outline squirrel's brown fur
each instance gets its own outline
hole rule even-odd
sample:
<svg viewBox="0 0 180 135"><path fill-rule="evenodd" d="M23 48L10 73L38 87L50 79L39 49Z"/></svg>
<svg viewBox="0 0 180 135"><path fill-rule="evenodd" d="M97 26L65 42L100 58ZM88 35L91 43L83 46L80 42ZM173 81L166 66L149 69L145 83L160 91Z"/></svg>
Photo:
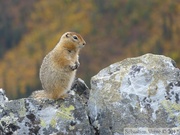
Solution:
<svg viewBox="0 0 180 135"><path fill-rule="evenodd" d="M81 48L85 46L86 42L84 40L81 35L74 32L65 32L67 33L63 34L58 43L53 50L46 55L42 63L40 70L40 79L42 84L43 90L33 92L32 97L37 98L45 98L54 99L63 98L65 97L68 90L70 90L72 84L74 80L76 72L76 70L79 66L79 64L78 55Z"/></svg>

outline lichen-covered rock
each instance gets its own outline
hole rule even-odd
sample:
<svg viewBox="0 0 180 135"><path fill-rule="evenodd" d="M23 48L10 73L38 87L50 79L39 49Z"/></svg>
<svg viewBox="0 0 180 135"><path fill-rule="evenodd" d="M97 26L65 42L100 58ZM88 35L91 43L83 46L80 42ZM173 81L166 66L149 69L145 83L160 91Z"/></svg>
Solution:
<svg viewBox="0 0 180 135"><path fill-rule="evenodd" d="M38 101L34 99L30 98L26 98L17 100L13 100L0 103L0 135L12 135L10 134L17 135L51 135L49 134L56 135L93 135L92 129L90 125L86 109L86 104L84 103L85 97L82 101L82 97L72 91L71 92L70 96L64 100L42 100ZM76 80L74 88L78 89L84 88L85 91L89 90L82 81ZM81 88L78 88L80 84Z"/></svg>
<svg viewBox="0 0 180 135"><path fill-rule="evenodd" d="M5 94L5 91L4 90L0 88L0 103L2 104L7 101L8 101L8 99Z"/></svg>
<svg viewBox="0 0 180 135"><path fill-rule="evenodd" d="M100 71L97 75L92 78L91 83L91 88L90 95L88 103L89 114L92 124L97 131L101 135L119 135L123 134L124 128L138 128L142 127L153 128L169 128L176 127L180 126L180 70L175 67L175 62L171 59L167 57L159 55L147 54L140 57L134 58L129 58L117 63L113 64L106 68Z"/></svg>

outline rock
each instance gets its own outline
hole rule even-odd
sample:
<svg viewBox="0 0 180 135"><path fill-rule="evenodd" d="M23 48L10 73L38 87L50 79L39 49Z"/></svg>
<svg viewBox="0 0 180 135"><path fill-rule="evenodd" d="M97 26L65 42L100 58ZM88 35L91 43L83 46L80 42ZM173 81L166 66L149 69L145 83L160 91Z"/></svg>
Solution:
<svg viewBox="0 0 180 135"><path fill-rule="evenodd" d="M135 58L129 58L117 63L113 64L106 68L102 70L96 75L91 79L91 88L90 95L88 103L89 114L91 123L96 130L96 134L103 135L123 135L124 128L171 128L180 126L180 70L175 67L175 62L171 59L167 57L159 55L148 54ZM178 133L180 135L180 129Z"/></svg>
<svg viewBox="0 0 180 135"><path fill-rule="evenodd" d="M5 94L5 91L2 89L0 89L0 103L4 103L4 102L8 101L8 99Z"/></svg>
<svg viewBox="0 0 180 135"><path fill-rule="evenodd" d="M86 109L87 106L79 95L73 91L78 91L79 85L86 90L89 90L83 82L77 80L78 86L75 82L76 87L73 87L77 90L72 90L69 97L64 100L44 100L38 101L34 99L30 98L26 98L17 100L13 100L0 103L0 135L23 135L21 134L28 135L83 135L93 135L93 131L90 125ZM0 90L0 100L5 99L1 95L2 92Z"/></svg>
<svg viewBox="0 0 180 135"><path fill-rule="evenodd" d="M89 88L88 87L82 79L79 78L75 79L75 80L73 84L71 89L73 89L81 98L84 104L85 102L87 104L89 97Z"/></svg>

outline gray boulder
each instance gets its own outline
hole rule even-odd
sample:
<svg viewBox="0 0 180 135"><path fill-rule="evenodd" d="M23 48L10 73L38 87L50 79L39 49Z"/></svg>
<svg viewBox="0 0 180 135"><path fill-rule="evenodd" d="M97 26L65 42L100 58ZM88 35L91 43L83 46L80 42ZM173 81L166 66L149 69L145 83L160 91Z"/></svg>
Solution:
<svg viewBox="0 0 180 135"><path fill-rule="evenodd" d="M2 89L0 89L0 103L2 104L7 101L8 101L8 99L5 94L5 91Z"/></svg>
<svg viewBox="0 0 180 135"><path fill-rule="evenodd" d="M106 68L102 70L96 75L91 79L91 90L89 99L88 104L89 114L91 123L94 127L99 135L123 135L124 129L129 128L172 128L176 129L176 127L180 126L180 70L175 67L175 62L171 59L167 57L159 55L147 54L140 57L134 58L129 58L117 63L113 64ZM175 133L180 134L180 129Z"/></svg>
<svg viewBox="0 0 180 135"><path fill-rule="evenodd" d="M90 125L86 109L87 98L83 97L83 91L80 95L75 93L74 90L78 91L77 92L83 88L84 92L88 93L88 89L81 79L77 79L73 87L75 89L70 92L70 96L64 100L42 100L38 101L31 98L27 98L16 100L9 100L11 101L6 100L0 103L0 135L57 135L92 135L93 131ZM0 94L0 98L5 100L5 95L1 97L3 92L1 89Z"/></svg>

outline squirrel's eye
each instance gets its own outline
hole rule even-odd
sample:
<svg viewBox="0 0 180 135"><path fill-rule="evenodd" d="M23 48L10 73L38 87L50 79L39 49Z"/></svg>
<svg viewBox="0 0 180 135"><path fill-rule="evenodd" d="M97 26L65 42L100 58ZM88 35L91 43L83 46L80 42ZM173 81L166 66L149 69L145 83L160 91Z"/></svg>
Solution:
<svg viewBox="0 0 180 135"><path fill-rule="evenodd" d="M73 37L76 41L78 38L78 37L74 35Z"/></svg>

